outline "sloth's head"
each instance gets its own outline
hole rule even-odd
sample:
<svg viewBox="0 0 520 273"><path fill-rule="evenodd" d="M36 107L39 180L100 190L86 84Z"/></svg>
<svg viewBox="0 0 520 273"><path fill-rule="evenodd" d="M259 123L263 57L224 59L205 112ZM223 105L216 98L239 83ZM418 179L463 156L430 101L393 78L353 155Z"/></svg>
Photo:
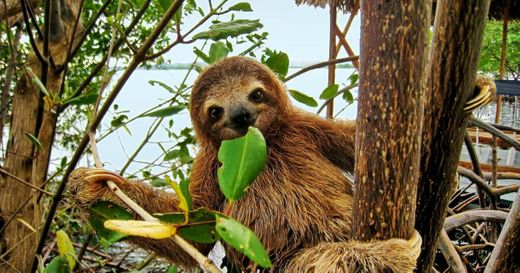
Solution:
<svg viewBox="0 0 520 273"><path fill-rule="evenodd" d="M219 143L223 140L232 139L244 135L249 126L257 127L264 135L275 129L279 118L290 107L289 100L284 87L273 72L269 68L250 58L244 57L230 57L221 60L215 64L207 68L200 74L193 87L190 102L190 115L198 138L201 142L208 140L215 143Z"/></svg>

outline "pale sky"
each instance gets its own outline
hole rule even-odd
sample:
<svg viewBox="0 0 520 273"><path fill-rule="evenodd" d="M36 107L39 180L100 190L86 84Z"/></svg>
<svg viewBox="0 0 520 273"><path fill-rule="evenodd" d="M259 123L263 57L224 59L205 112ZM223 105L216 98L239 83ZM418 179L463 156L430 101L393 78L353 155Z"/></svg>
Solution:
<svg viewBox="0 0 520 273"><path fill-rule="evenodd" d="M281 50L288 54L291 62L323 61L328 59L329 12L328 9L316 8L304 5L298 6L292 0L250 0L253 12L238 12L236 18L242 19L259 19L264 26L262 31L270 32L265 46L272 49ZM354 21L346 38L355 52L359 53L359 27L359 14ZM171 51L171 53L177 59L172 62L179 63L188 62L192 61L193 55L190 46L181 46ZM342 30L348 18L342 12L338 12L338 25ZM186 17L185 25L189 26L194 24L198 18L193 18L193 21ZM206 30L210 25L209 21L196 32ZM231 1L225 6L231 6L241 1ZM341 51L340 56L346 56L345 52Z"/></svg>

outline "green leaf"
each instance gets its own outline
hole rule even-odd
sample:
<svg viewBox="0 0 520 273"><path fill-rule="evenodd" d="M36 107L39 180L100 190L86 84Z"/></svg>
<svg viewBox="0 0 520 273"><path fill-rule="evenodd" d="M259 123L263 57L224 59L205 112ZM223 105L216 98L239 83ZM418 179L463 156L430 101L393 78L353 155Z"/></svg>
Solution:
<svg viewBox="0 0 520 273"><path fill-rule="evenodd" d="M330 99L335 96L339 88L339 86L338 84L334 84L330 86L329 86L323 90L320 96L320 99L326 100Z"/></svg>
<svg viewBox="0 0 520 273"><path fill-rule="evenodd" d="M112 121L111 122L111 126L114 127L119 127L123 125L124 124L124 120L128 119L128 116L124 115L120 115L115 117L114 117Z"/></svg>
<svg viewBox="0 0 520 273"><path fill-rule="evenodd" d="M287 74L289 69L289 58L287 54L283 52L279 52L273 51L269 56L264 62L264 64L268 66L272 71L279 75L282 80Z"/></svg>
<svg viewBox="0 0 520 273"><path fill-rule="evenodd" d="M354 73L350 75L348 79L350 80L351 84L352 85L356 84L358 82L359 78L359 74L358 73Z"/></svg>
<svg viewBox="0 0 520 273"><path fill-rule="evenodd" d="M296 100L308 106L315 107L319 106L315 99L307 95L296 90L289 90L290 95Z"/></svg>
<svg viewBox="0 0 520 273"><path fill-rule="evenodd" d="M344 100L350 104L354 102L354 99L352 93L348 90L344 92L342 96Z"/></svg>
<svg viewBox="0 0 520 273"><path fill-rule="evenodd" d="M178 269L176 265L172 265L167 269L166 273L178 273Z"/></svg>
<svg viewBox="0 0 520 273"><path fill-rule="evenodd" d="M158 178L153 179L150 183L153 187L163 187L167 185L166 181L164 179Z"/></svg>
<svg viewBox="0 0 520 273"><path fill-rule="evenodd" d="M159 4L161 8L162 12L166 12L169 8L172 3L172 0L158 0Z"/></svg>
<svg viewBox="0 0 520 273"><path fill-rule="evenodd" d="M177 24L181 24L182 14L183 8L183 6L182 2L181 5L176 12L173 18L174 22Z"/></svg>
<svg viewBox="0 0 520 273"><path fill-rule="evenodd" d="M68 261L66 257L60 255L53 258L50 263L46 266L43 272L46 273L67 273L72 272Z"/></svg>
<svg viewBox="0 0 520 273"><path fill-rule="evenodd" d="M192 210L192 200L191 195L189 189L189 184L192 182L188 179L182 179L179 185L182 192L186 199L189 209L190 210Z"/></svg>
<svg viewBox="0 0 520 273"><path fill-rule="evenodd" d="M225 44L223 42L219 41L212 44L211 43L209 54L209 58L210 64L212 64L221 59L227 56L229 52L229 50Z"/></svg>
<svg viewBox="0 0 520 273"><path fill-rule="evenodd" d="M62 230L58 230L56 233L57 244L59 253L63 256L67 258L70 268L74 268L76 263L77 255L76 255L74 247L69 237L66 232Z"/></svg>
<svg viewBox="0 0 520 273"><path fill-rule="evenodd" d="M150 112L143 116L152 117L164 117L171 116L180 112L185 109L186 109L186 106L184 105L178 105L174 106L170 106L154 111Z"/></svg>
<svg viewBox="0 0 520 273"><path fill-rule="evenodd" d="M90 214L89 221L96 232L101 238L105 240L107 245L110 245L128 236L125 234L107 229L104 226L104 222L111 219L128 220L133 219L132 214L115 204L105 201L101 201L96 203L90 207Z"/></svg>
<svg viewBox="0 0 520 273"><path fill-rule="evenodd" d="M63 103L73 105L88 105L92 104L96 102L99 94L94 92L90 92L92 93L84 94L82 95L77 97L65 100Z"/></svg>
<svg viewBox="0 0 520 273"><path fill-rule="evenodd" d="M51 94L48 91L45 86L40 80L38 76L33 72L31 68L27 67L26 70L31 77L33 83L37 85L42 93L50 98L51 98Z"/></svg>
<svg viewBox="0 0 520 273"><path fill-rule="evenodd" d="M210 57L206 55L206 54L196 47L195 46L193 50L196 55L205 62L207 63L211 63ZM199 70L198 72L200 72Z"/></svg>
<svg viewBox="0 0 520 273"><path fill-rule="evenodd" d="M267 156L267 153L265 140L261 133L257 128L249 127L247 135L231 140L224 140L219 148L218 159L222 164L218 171L218 181L221 189L227 199L233 201L237 200L243 196L248 186L251 184L264 168Z"/></svg>
<svg viewBox="0 0 520 273"><path fill-rule="evenodd" d="M173 88L166 84L160 81L154 80L149 80L148 83L153 86L155 86L155 84L157 84L162 87L166 89L167 91L171 93L175 93L176 92Z"/></svg>
<svg viewBox="0 0 520 273"><path fill-rule="evenodd" d="M200 243L214 243L218 241L220 237L215 228L215 223L206 223L204 224L200 224L183 227L180 227L178 231L177 231L179 235L185 239Z"/></svg>
<svg viewBox="0 0 520 273"><path fill-rule="evenodd" d="M241 11L248 12L253 11L251 7L250 3L244 2L240 2L230 7L228 10L233 11Z"/></svg>
<svg viewBox="0 0 520 273"><path fill-rule="evenodd" d="M42 145L38 138L33 135L34 134L29 133L25 133L25 134L29 139L32 143L33 145L37 147L37 149L39 149L43 146Z"/></svg>
<svg viewBox="0 0 520 273"><path fill-rule="evenodd" d="M216 217L216 229L218 233L227 243L243 253L253 261L264 268L270 268L272 265L267 252L258 238L252 231L237 221L218 214Z"/></svg>
<svg viewBox="0 0 520 273"><path fill-rule="evenodd" d="M243 34L247 34L257 30L264 26L257 20L238 19L233 21L228 22L224 22L213 24L208 31L201 32L193 36L193 40L200 39L204 39L221 40L225 39L229 37L236 37Z"/></svg>

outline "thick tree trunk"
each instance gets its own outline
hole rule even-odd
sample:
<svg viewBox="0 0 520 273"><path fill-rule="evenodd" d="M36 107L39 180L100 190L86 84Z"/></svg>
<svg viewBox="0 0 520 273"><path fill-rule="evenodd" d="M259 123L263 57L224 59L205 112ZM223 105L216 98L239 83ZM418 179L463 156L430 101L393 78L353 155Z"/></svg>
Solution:
<svg viewBox="0 0 520 273"><path fill-rule="evenodd" d="M453 185L465 130L465 114L463 110L464 105L472 94L479 57L484 28L490 1L486 0L455 1L439 0L437 4L433 41L430 56L429 76L425 105L423 136L419 187L417 200L416 223L415 227L423 237L423 245L421 255L418 261L418 272L430 272L433 262L440 230L444 221L449 200Z"/></svg>
<svg viewBox="0 0 520 273"><path fill-rule="evenodd" d="M33 83L31 75L27 72L18 80L13 100L11 125L6 157L3 168L18 177L38 187L46 180L57 120L57 107L49 97L44 97L39 87ZM16 214L15 219L6 228L2 236L7 242L7 249L12 249L4 259L10 264L0 263L0 267L9 272L16 272L15 268L21 272L29 272L34 256L35 246L39 237L38 231L41 225L41 203L34 191L11 178L3 175L0 181L0 206L2 210L2 218L7 219ZM50 57L57 66L64 64L75 21L73 20L79 11L79 1L69 0L65 2L53 1L59 10L54 10L55 17L51 19ZM62 73L54 73L54 67L48 66L46 90L58 97L63 77ZM36 76L41 77L41 64L35 54L31 52L25 64ZM37 138L41 145L37 146L28 138L29 134ZM35 231L28 228L17 219L21 219L33 227ZM80 23L75 36L81 35L82 27ZM66 2L65 7L59 5ZM29 204L23 205L29 199Z"/></svg>
<svg viewBox="0 0 520 273"><path fill-rule="evenodd" d="M497 241L494 249L485 270L485 273L520 273L520 195L520 191L518 191L514 202L508 217L505 223L502 231Z"/></svg>
<svg viewBox="0 0 520 273"><path fill-rule="evenodd" d="M431 1L361 1L362 32L360 62L360 88L357 123L355 183L356 187L354 206L354 236L360 240L399 238L409 239L414 228L415 206L420 158L423 115L423 90L425 77L424 70L427 55L429 18L431 11Z"/></svg>

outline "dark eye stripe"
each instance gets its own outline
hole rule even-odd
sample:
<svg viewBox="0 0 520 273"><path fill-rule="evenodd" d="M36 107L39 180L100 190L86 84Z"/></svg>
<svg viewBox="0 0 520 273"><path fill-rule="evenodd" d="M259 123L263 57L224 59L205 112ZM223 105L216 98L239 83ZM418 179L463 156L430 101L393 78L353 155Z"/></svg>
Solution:
<svg viewBox="0 0 520 273"><path fill-rule="evenodd" d="M263 90L261 88L257 88L249 95L249 99L254 102L262 102L264 98Z"/></svg>
<svg viewBox="0 0 520 273"><path fill-rule="evenodd" d="M211 118L215 120L221 117L223 112L223 109L219 107L211 107L209 110L209 114Z"/></svg>

